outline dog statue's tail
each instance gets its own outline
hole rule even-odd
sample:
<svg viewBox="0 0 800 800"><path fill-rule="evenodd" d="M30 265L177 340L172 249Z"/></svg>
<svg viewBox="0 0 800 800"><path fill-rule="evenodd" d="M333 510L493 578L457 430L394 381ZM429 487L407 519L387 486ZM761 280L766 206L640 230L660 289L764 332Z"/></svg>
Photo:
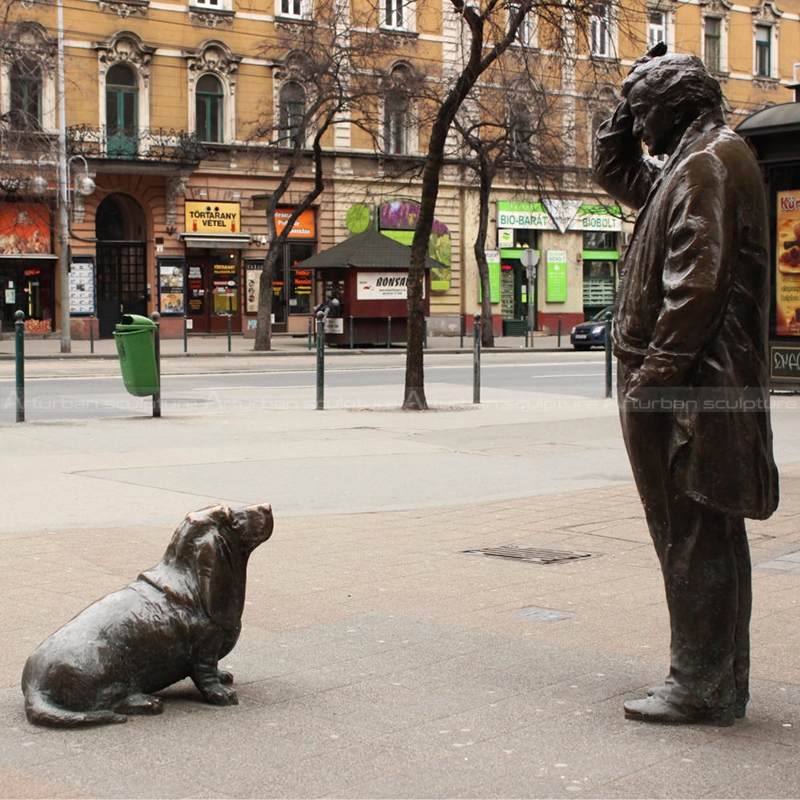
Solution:
<svg viewBox="0 0 800 800"><path fill-rule="evenodd" d="M101 710L81 712L73 711L59 707L53 704L48 697L37 688L24 685L23 690L25 697L25 710L28 721L33 724L51 727L74 727L92 725L123 723L127 721L127 716L110 710Z"/></svg>

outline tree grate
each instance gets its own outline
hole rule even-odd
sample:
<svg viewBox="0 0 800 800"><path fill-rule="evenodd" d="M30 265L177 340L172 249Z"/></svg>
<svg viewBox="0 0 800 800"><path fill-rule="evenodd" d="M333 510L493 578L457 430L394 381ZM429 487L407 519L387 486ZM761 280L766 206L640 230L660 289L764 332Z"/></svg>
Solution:
<svg viewBox="0 0 800 800"><path fill-rule="evenodd" d="M563 551L549 549L526 547L520 547L516 545L497 546L480 549L462 551L466 554L481 555L510 559L543 565L547 565L590 558L592 554L587 552Z"/></svg>

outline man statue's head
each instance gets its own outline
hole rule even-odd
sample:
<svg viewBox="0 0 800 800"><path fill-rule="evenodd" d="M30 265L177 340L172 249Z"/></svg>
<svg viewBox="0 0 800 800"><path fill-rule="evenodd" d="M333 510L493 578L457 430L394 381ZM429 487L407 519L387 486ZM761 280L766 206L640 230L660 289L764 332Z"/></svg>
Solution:
<svg viewBox="0 0 800 800"><path fill-rule="evenodd" d="M722 115L722 93L718 81L709 74L702 61L694 55L672 54L653 58L637 65L622 83L622 94L628 101L634 117L634 134L646 143L652 155L671 154L690 124L701 115L712 112Z"/></svg>

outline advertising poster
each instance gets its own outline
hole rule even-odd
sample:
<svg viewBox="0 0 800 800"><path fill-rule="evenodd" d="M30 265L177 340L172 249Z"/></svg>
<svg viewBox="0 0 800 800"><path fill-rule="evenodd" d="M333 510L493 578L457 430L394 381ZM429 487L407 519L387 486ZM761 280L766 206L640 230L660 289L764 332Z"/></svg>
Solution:
<svg viewBox="0 0 800 800"><path fill-rule="evenodd" d="M800 336L800 189L781 192L777 193L776 246L776 335L781 336Z"/></svg>
<svg viewBox="0 0 800 800"><path fill-rule="evenodd" d="M183 261L179 259L159 259L158 265L159 269L159 313L164 314L180 314L185 312L185 273Z"/></svg>
<svg viewBox="0 0 800 800"><path fill-rule="evenodd" d="M0 255L43 255L52 253L50 229L50 212L46 204L7 202L0 209Z"/></svg>
<svg viewBox="0 0 800 800"><path fill-rule="evenodd" d="M567 253L563 250L552 250L547 252L546 275L546 298L547 302L565 302L567 298Z"/></svg>

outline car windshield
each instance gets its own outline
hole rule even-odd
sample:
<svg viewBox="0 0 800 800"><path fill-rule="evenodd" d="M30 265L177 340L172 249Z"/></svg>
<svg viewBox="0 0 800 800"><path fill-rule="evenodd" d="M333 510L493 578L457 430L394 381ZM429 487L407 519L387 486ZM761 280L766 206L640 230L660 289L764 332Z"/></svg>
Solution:
<svg viewBox="0 0 800 800"><path fill-rule="evenodd" d="M605 321L605 316L607 312L611 312L613 315L613 306L608 306L599 312L590 319L593 321Z"/></svg>

